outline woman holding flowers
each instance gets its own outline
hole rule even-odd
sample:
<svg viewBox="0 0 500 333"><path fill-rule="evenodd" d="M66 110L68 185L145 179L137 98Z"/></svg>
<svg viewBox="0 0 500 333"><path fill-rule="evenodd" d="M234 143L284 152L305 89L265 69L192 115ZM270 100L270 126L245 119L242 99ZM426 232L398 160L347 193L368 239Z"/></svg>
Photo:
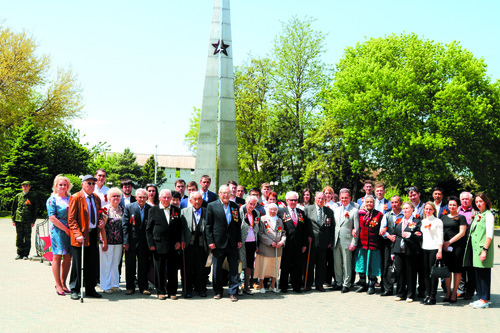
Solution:
<svg viewBox="0 0 500 333"><path fill-rule="evenodd" d="M411 202L405 202L402 207L404 217L399 222L399 218L395 223L395 228L394 230L396 237L392 251L392 256L395 262L397 273L397 284L395 301L405 300L409 303L413 302L416 295L416 285L417 271L419 263L419 255L421 251L420 242L421 244L422 236L420 229L421 225L421 221L413 216L414 207Z"/></svg>
<svg viewBox="0 0 500 333"><path fill-rule="evenodd" d="M260 289L260 293L265 293L264 284L264 278L272 277L270 289L271 290L276 293L276 282L281 261L282 249L285 244L286 236L284 229L283 221L277 217L278 208L276 204L270 203L267 208L269 214L262 217L261 218L259 229L259 242L257 255L255 265L254 277L259 279Z"/></svg>
<svg viewBox="0 0 500 333"><path fill-rule="evenodd" d="M480 212L474 218L470 226L470 232L467 241L464 260L464 266L470 266L474 267L476 278L476 285L477 295L479 299L470 305L475 308L487 308L489 304L491 285L491 270L494 260L494 243L493 239L494 231L494 218L491 210L491 202L487 196L483 193L478 193L473 203L473 208Z"/></svg>
<svg viewBox="0 0 500 333"><path fill-rule="evenodd" d="M422 245L424 260L425 293L423 305L431 305L436 304L436 298L438 282L438 278L431 278L431 269L438 260L442 259L443 233L443 224L441 220L437 218L437 211L434 202L429 201L424 206L424 212L425 218L422 222L421 226L422 238Z"/></svg>
<svg viewBox="0 0 500 333"><path fill-rule="evenodd" d="M119 264L122 257L123 237L122 222L123 210L119 204L121 199L122 193L118 188L114 187L109 190L107 194L109 203L99 212L105 222L105 227L106 239L103 239L100 248L100 284L101 288L105 293L110 294L114 291L120 291L119 284Z"/></svg>

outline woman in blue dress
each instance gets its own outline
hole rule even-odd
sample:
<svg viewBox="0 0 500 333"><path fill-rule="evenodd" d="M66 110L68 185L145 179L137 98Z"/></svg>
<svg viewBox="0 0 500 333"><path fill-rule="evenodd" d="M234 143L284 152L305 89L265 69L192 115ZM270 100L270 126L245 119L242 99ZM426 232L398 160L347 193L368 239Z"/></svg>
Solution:
<svg viewBox="0 0 500 333"><path fill-rule="evenodd" d="M52 189L53 193L46 203L50 223L50 236L53 256L52 269L56 284L55 287L58 295L62 296L70 292L66 285L67 278L71 264L71 247L68 224L68 209L70 193L72 185L69 179L61 175L55 177Z"/></svg>

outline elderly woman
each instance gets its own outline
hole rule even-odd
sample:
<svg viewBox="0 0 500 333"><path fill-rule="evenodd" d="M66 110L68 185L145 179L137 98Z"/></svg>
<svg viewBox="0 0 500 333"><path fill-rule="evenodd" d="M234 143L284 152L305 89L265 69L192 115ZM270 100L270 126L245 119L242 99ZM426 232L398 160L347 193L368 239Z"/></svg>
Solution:
<svg viewBox="0 0 500 333"><path fill-rule="evenodd" d="M305 207L311 204L314 204L315 201L313 193L310 188L306 188L304 189L303 189L300 196L299 203L297 206L299 209L304 210Z"/></svg>
<svg viewBox="0 0 500 333"><path fill-rule="evenodd" d="M50 228L50 236L53 256L52 269L56 284L55 288L58 295L63 296L71 291L65 286L71 263L71 255L72 249L70 241L68 222L68 209L70 193L72 185L69 179L61 175L55 177L52 188L53 192L46 203L49 219L51 223Z"/></svg>
<svg viewBox="0 0 500 333"><path fill-rule="evenodd" d="M467 226L467 222L466 217L458 213L458 207L459 199L454 196L448 197L448 203L449 215L442 215L444 241L443 246L443 258L446 265L453 274L453 279L454 285L452 290L451 287L451 276L445 279L446 290L447 292L444 302L456 303L457 297L457 291L459 287L462 275L462 267L465 245L465 237Z"/></svg>
<svg viewBox="0 0 500 333"><path fill-rule="evenodd" d="M278 208L276 204L272 203L268 205L268 215L262 217L261 220L259 230L259 244L255 266L254 276L259 279L260 289L260 293L265 293L264 284L264 278L272 277L270 289L274 292L277 292L276 285L277 275L281 260L282 248L285 244L286 238L283 222L280 218L277 217Z"/></svg>
<svg viewBox="0 0 500 333"><path fill-rule="evenodd" d="M436 262L436 260L442 259L443 231L443 224L441 220L437 218L437 211L434 202L429 201L424 206L424 211L425 219L421 222L422 244L424 263L425 289L425 293L426 295L423 301L423 305L431 305L436 304L436 298L438 282L438 278L431 278L431 268Z"/></svg>
<svg viewBox="0 0 500 333"><path fill-rule="evenodd" d="M148 184L146 187L146 189L148 197L147 204L149 204L151 206L155 206L159 204L159 195L158 190L155 184Z"/></svg>
<svg viewBox="0 0 500 333"><path fill-rule="evenodd" d="M411 202L405 202L402 207L404 217L395 221L395 225L394 232L396 237L391 254L396 265L397 277L397 284L395 301L406 300L409 304L415 299L416 293L416 285L417 271L419 263L419 255L421 251L420 242L421 244L422 234L420 230L421 225L421 221L413 216L414 207Z"/></svg>
<svg viewBox="0 0 500 333"><path fill-rule="evenodd" d="M355 291L360 292L366 292L369 294L375 294L375 285L377 281L377 276L381 276L381 257L382 237L379 235L380 231L380 225L383 217L382 213L374 208L375 202L375 198L371 195L365 196L364 205L365 209L359 209L359 216L360 227L359 234L359 243L358 248L355 254L355 271L360 275L361 286ZM366 286L366 274L369 278L369 282Z"/></svg>
<svg viewBox="0 0 500 333"><path fill-rule="evenodd" d="M474 218L470 226L470 231L467 242L464 259L464 266L473 266L476 274L476 287L478 300L470 304L473 308L487 308L489 304L491 285L491 271L494 261L494 243L493 239L494 233L494 217L491 211L491 202L487 196L483 193L478 193L473 202L473 208L480 212Z"/></svg>
<svg viewBox="0 0 500 333"><path fill-rule="evenodd" d="M244 285L243 292L249 295L253 294L250 288L250 282L251 272L254 267L255 255L257 248L259 228L260 213L255 210L258 201L258 197L249 195L246 199L246 204L240 207L240 216L244 218L241 224L241 239L244 240L244 244L239 248L239 256L242 264L244 275Z"/></svg>
<svg viewBox="0 0 500 333"><path fill-rule="evenodd" d="M107 196L109 202L103 209L102 216L105 223L105 227L106 239L102 241L100 248L100 284L101 288L105 293L110 294L114 291L120 291L119 284L119 272L118 268L122 257L123 237L122 222L123 210L119 204L121 199L122 193L118 188L114 187L108 191Z"/></svg>

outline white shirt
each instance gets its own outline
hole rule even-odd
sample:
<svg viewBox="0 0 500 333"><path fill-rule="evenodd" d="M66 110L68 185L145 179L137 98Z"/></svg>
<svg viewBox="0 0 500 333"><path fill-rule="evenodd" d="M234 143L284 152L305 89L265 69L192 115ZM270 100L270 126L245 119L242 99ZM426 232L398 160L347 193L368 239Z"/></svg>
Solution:
<svg viewBox="0 0 500 333"><path fill-rule="evenodd" d="M164 210L165 216L168 223L170 222L170 213L171 205L169 205L169 206L165 208L160 201L159 208L163 210Z"/></svg>
<svg viewBox="0 0 500 333"><path fill-rule="evenodd" d="M104 207L107 203L108 205L107 197L107 193L109 190L110 189L106 186L104 184L100 190L96 182L96 185L94 189L94 193L101 199L101 206Z"/></svg>

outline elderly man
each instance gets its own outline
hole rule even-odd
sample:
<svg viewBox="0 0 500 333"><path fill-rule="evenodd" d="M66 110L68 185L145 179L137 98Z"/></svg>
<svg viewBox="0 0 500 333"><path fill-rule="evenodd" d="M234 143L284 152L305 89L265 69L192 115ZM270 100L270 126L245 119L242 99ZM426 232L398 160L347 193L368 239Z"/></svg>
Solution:
<svg viewBox="0 0 500 333"><path fill-rule="evenodd" d="M309 230L309 234L312 238L312 242L309 244L310 248L310 253L306 291L311 290L312 283L315 282L316 290L323 292L325 291L323 285L326 279L326 261L327 249L332 247L335 225L333 211L325 205L325 195L322 191L315 194L315 205L306 206L304 210L307 218Z"/></svg>
<svg viewBox="0 0 500 333"><path fill-rule="evenodd" d="M205 237L205 232L207 217L207 209L202 206L203 199L200 193L194 191L190 193L189 198L191 205L183 210L181 214L183 232L182 233L182 247L185 252L185 269L183 269L186 288L184 291L184 298L192 298L193 287L200 297L206 297L207 290L205 280L206 280L205 265L207 259L208 251L207 243Z"/></svg>
<svg viewBox="0 0 500 333"><path fill-rule="evenodd" d="M389 283L388 276L389 268L392 264L391 253L392 247L396 239L395 230L395 225L400 223L404 216L401 209L402 201L400 197L395 194L391 199L391 204L392 210L386 213L382 219L380 227L380 235L384 238L383 243L383 248L382 252L383 256L381 269L382 273L382 279L381 283L382 287L382 292L381 296L389 296L393 295L393 284Z"/></svg>
<svg viewBox="0 0 500 333"><path fill-rule="evenodd" d="M359 221L358 210L351 202L351 195L349 189L344 188L340 190L340 196L341 206L334 209L334 217L336 222L335 226L334 243L334 256L335 278L337 285L332 289L337 290L341 289L343 293L348 293L351 285L353 251L355 250L357 245L359 232Z"/></svg>
<svg viewBox="0 0 500 333"><path fill-rule="evenodd" d="M136 265L139 289L142 294L149 295L147 275L150 265L151 253L148 247L146 236L146 227L151 206L146 203L148 197L145 189L141 188L136 191L135 202L126 205L122 219L123 237L123 245L125 253L126 285L126 295L132 295L135 291L135 285Z"/></svg>
<svg viewBox="0 0 500 333"><path fill-rule="evenodd" d="M462 276L460 284L457 290L458 297L463 296L465 300L470 300L474 295L476 287L476 281L475 272L473 267L463 267L462 272ZM472 221L475 214L475 212L472 207L473 197L472 193L468 192L461 192L460 197L461 205L458 210L458 214L465 216L469 225Z"/></svg>
<svg viewBox="0 0 500 333"><path fill-rule="evenodd" d="M179 257L177 253L181 246L182 228L181 212L179 208L171 205L171 190L165 189L160 192L160 204L150 208L146 230L146 235L149 248L153 252L153 256L155 265L155 285L158 299L163 301L166 297L166 291L170 300L177 300L177 294L179 262ZM167 287L165 291L165 270L167 270Z"/></svg>
<svg viewBox="0 0 500 333"><path fill-rule="evenodd" d="M82 180L82 190L69 198L68 219L68 224L70 231L70 235L73 255L70 280L71 296L72 300L78 300L81 286L81 269L82 249L84 252L84 268L83 277L85 284L86 297L102 298L102 295L96 292L95 288L96 284L96 276L98 271L99 247L99 233L102 239L106 239L102 217L99 213L101 206L101 200L94 192L94 187L96 183L97 179L87 174Z"/></svg>
<svg viewBox="0 0 500 333"><path fill-rule="evenodd" d="M309 235L309 230L306 224L307 223L305 213L301 209L297 208L298 200L299 196L297 192L290 191L286 195L287 207L279 209L278 216L282 219L286 235L286 244L283 250L281 263L280 288L281 292L286 293L289 285L289 276L291 275L292 288L297 293L301 293L302 278L303 272L303 254L306 250L306 246L308 243L308 237L312 242L312 238Z"/></svg>
<svg viewBox="0 0 500 333"><path fill-rule="evenodd" d="M207 213L206 236L209 248L213 251L213 289L215 294L214 299L221 299L223 295L223 283L222 266L226 257L229 265L229 288L230 300L234 302L238 300L236 295L238 290L238 271L239 249L242 245L241 234L241 219L238 205L230 200L230 188L226 185L222 185L219 189L219 199L208 204Z"/></svg>
<svg viewBox="0 0 500 333"><path fill-rule="evenodd" d="M21 259L28 260L31 247L31 239L32 229L36 221L37 205L36 197L30 190L31 186L29 181L24 181L22 184L22 192L16 195L13 202L11 213L13 225L16 229L17 236L16 241L17 253L16 260Z"/></svg>

